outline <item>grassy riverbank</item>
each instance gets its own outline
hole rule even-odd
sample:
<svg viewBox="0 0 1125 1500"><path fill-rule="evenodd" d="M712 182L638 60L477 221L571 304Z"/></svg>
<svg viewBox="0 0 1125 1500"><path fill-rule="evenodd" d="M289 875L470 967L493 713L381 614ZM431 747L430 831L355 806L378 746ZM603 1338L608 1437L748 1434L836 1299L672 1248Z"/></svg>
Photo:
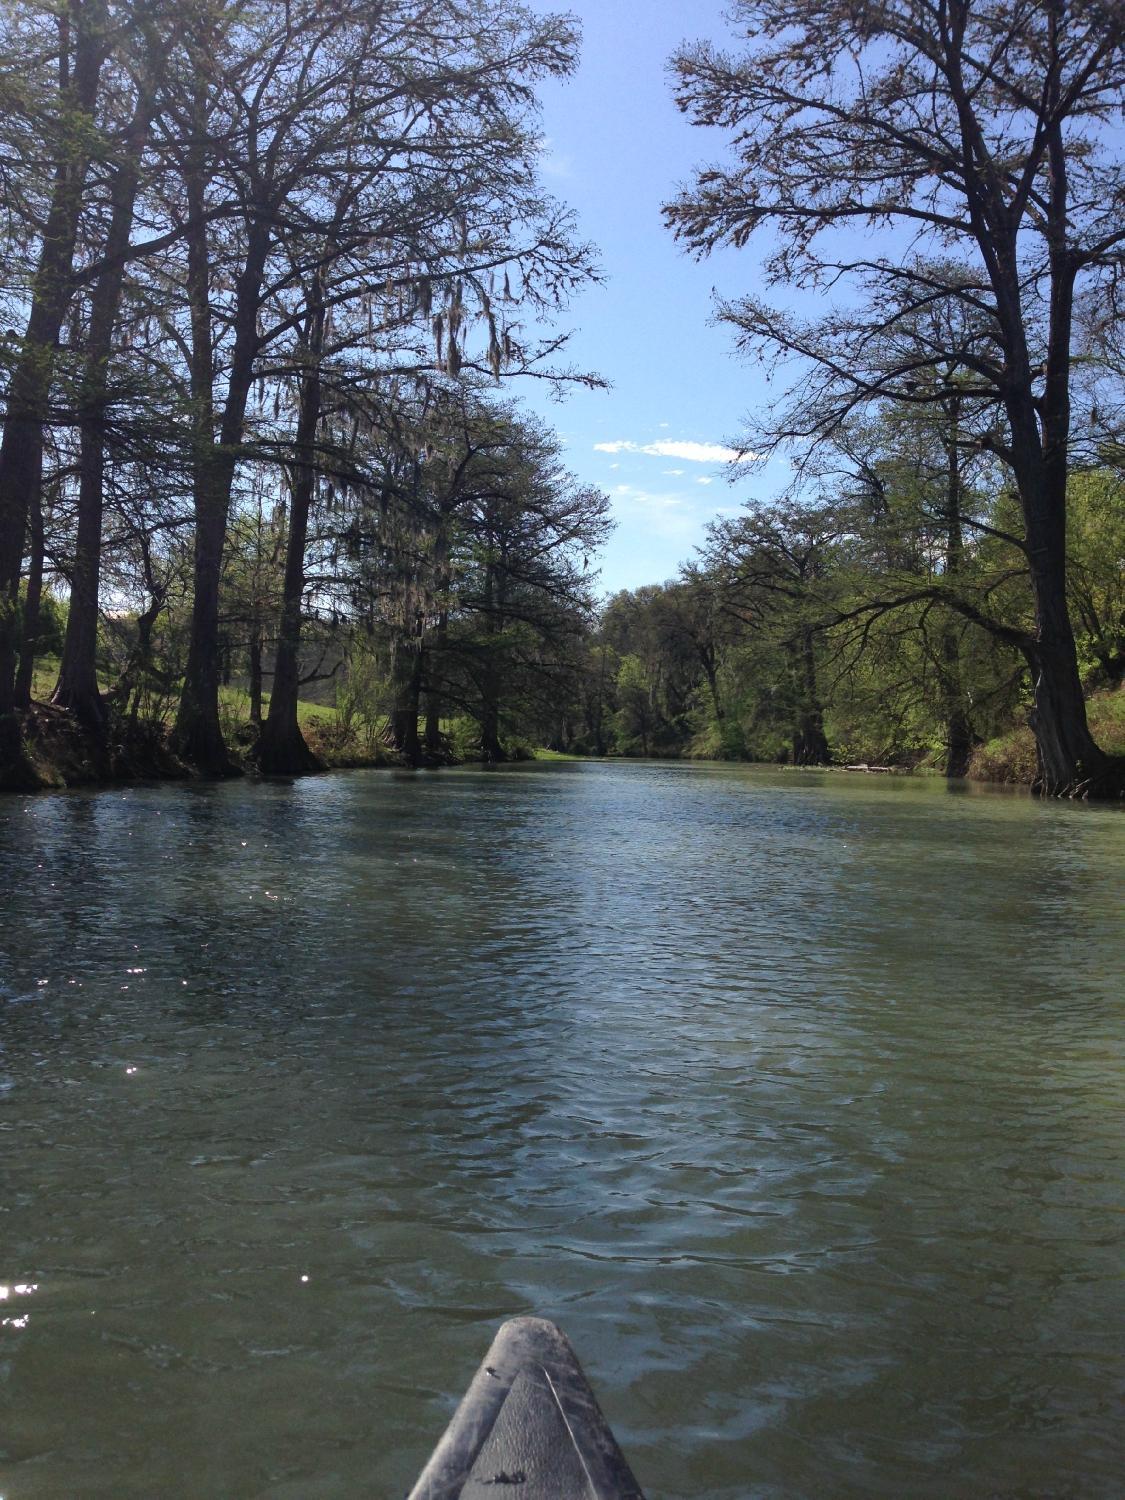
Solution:
<svg viewBox="0 0 1125 1500"><path fill-rule="evenodd" d="M1015 726L1006 733L987 742L974 750L969 767L969 779L1029 786L1036 774L1036 754L1034 736L1025 724ZM1110 755L1125 756L1125 687L1114 690L1096 693L1087 701L1088 722L1096 743Z"/></svg>
<svg viewBox="0 0 1125 1500"><path fill-rule="evenodd" d="M32 708L22 716L23 739L29 761L43 789L152 780L189 779L197 773L175 756L169 743L175 700L171 696L150 719L113 715L104 734L94 734L65 711L52 706L50 700L58 674L58 659L47 655L35 664ZM402 755L383 741L384 721L342 712L332 703L299 700L298 719L305 741L326 770L407 766ZM220 716L231 763L244 774L256 775L258 728L250 719L250 695L237 684L220 688ZM441 721L442 747L426 764L451 765L480 763L474 721L457 717ZM508 747L510 760L551 759L580 759L515 741ZM263 718L269 711L270 696L264 693L261 706ZM100 684L108 695L109 684Z"/></svg>

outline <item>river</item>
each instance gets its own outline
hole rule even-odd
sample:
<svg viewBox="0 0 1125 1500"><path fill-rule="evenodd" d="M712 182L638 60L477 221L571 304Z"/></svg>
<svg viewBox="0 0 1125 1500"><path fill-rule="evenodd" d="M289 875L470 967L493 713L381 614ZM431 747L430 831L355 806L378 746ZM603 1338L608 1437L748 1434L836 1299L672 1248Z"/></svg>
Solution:
<svg viewBox="0 0 1125 1500"><path fill-rule="evenodd" d="M0 1495L5 1500L343 1500L404 1494L503 1317L533 1310L565 1326L650 1500L802 1500L806 1497L1110 1497L1121 1493L1125 1055L1121 999L1125 818L1120 811L901 779L711 766L549 763L497 772L345 773L288 784L179 785L0 800Z"/></svg>

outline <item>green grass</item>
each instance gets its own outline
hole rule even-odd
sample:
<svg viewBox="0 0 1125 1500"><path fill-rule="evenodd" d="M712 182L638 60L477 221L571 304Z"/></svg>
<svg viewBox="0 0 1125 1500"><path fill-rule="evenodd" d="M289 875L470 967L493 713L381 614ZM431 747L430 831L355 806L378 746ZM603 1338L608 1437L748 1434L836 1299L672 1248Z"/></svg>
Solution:
<svg viewBox="0 0 1125 1500"><path fill-rule="evenodd" d="M46 656L37 659L34 665L32 688L32 698L36 701L47 701L53 693L58 676L59 666L59 658L55 656Z"/></svg>
<svg viewBox="0 0 1125 1500"><path fill-rule="evenodd" d="M1088 719L1091 731L1100 748L1113 755L1125 755L1125 686L1116 690L1094 695L1087 703Z"/></svg>
<svg viewBox="0 0 1125 1500"><path fill-rule="evenodd" d="M553 750L537 746L532 753L535 760L550 761L561 761L566 762L583 760L589 758L582 756Z"/></svg>
<svg viewBox="0 0 1125 1500"><path fill-rule="evenodd" d="M249 693L244 689L227 686L220 688L220 712L243 723L249 722ZM325 722L335 722L338 716L337 707L298 700L298 723L304 728L315 718ZM268 713L270 698L269 693L262 693L262 711L263 717Z"/></svg>
<svg viewBox="0 0 1125 1500"><path fill-rule="evenodd" d="M1038 773L1034 735L1026 725L1018 725L1006 733L991 740L973 752L968 773L971 779L988 780L1029 785ZM1125 755L1125 688L1094 693L1087 701L1088 724L1095 741L1102 750L1112 755Z"/></svg>

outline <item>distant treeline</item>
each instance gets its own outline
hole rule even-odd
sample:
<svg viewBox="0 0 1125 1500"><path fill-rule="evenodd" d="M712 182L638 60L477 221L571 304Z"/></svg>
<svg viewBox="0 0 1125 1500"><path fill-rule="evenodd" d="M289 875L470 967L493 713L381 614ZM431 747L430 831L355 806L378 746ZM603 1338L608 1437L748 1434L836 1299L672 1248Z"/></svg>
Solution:
<svg viewBox="0 0 1125 1500"><path fill-rule="evenodd" d="M589 648L581 713L570 716L559 743L596 753L744 758L803 765L849 762L924 765L961 777L981 745L1027 721L1034 685L1019 637L1034 626L1035 607L1014 499L995 460L949 443L947 429L927 416L849 431L816 501L747 505L740 515L714 523L698 561L674 581L616 595L605 608ZM1113 470L1093 469L1071 476L1067 580L1083 684L1088 692L1121 687L1125 667L1125 481ZM1029 782L1037 770L1032 736L1024 727L1016 763L1005 772ZM1106 722L1106 749L1125 750L1125 723ZM976 770L992 770L978 752Z"/></svg>

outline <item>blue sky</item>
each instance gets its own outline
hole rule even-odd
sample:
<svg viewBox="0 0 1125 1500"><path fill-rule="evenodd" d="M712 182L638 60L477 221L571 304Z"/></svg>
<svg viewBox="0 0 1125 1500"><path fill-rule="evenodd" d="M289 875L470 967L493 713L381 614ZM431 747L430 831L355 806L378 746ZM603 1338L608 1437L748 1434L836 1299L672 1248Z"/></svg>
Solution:
<svg viewBox="0 0 1125 1500"><path fill-rule="evenodd" d="M660 207L698 166L723 154L722 137L691 126L674 106L666 63L682 40L732 40L719 0L647 0L578 0L558 6L535 0L538 10L567 9L580 17L584 33L581 67L574 79L544 86L545 182L577 215L581 235L599 246L607 283L577 298L561 326L574 328L571 363L597 371L613 385L609 392L574 392L560 405L537 389L521 394L526 404L558 430L572 472L611 494L618 527L602 558L602 588L607 592L670 579L702 538L705 526L720 510L733 511L750 495L776 491L784 480L783 462L728 483L720 451L741 429L743 415L768 399L762 371L735 359L729 332L710 326L713 287L728 295L750 290L758 278L754 251L723 252L699 264L680 251L661 223Z"/></svg>

